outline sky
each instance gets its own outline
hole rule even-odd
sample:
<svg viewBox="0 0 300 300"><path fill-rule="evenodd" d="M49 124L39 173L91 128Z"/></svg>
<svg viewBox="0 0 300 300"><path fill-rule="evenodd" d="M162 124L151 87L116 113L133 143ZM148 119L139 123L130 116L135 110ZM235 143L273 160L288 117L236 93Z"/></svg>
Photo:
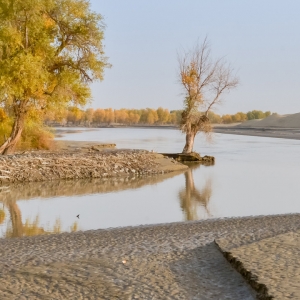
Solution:
<svg viewBox="0 0 300 300"><path fill-rule="evenodd" d="M106 69L103 82L92 83L93 102L90 107L99 108L157 108L161 106L170 110L183 108L184 92L179 82L177 53L184 49L188 50L207 36L211 46L213 58L225 57L235 70L240 80L239 86L222 97L223 103L214 110L220 114L235 113L239 111L246 112L253 109L276 112L280 114L286 114L300 112L300 20L299 16L300 1L294 0L205 0L153 0L149 1L133 0L90 0L92 9L103 16L106 25L104 42L106 55L112 65L112 69Z"/></svg>

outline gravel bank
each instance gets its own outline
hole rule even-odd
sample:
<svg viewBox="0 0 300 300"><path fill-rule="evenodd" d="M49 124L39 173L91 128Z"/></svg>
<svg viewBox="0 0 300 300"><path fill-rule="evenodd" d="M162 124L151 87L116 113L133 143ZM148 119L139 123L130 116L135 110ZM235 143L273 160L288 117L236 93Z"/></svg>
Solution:
<svg viewBox="0 0 300 300"><path fill-rule="evenodd" d="M143 150L101 150L95 146L82 150L48 152L44 151L27 152L22 154L9 155L0 157L0 182L31 182L64 179L91 178L107 178L132 175L139 176L143 175L156 174L187 169L188 167L171 159L165 158L161 155Z"/></svg>
<svg viewBox="0 0 300 300"><path fill-rule="evenodd" d="M234 245L250 235L253 241L300 229L300 214L286 215L223 219L150 226L130 227L117 229L101 230L45 236L30 237L2 240L0 244L0 294L3 299L236 299L241 300L254 299L255 295L252 289L246 284L244 280L228 263L214 242L215 239L229 237Z"/></svg>

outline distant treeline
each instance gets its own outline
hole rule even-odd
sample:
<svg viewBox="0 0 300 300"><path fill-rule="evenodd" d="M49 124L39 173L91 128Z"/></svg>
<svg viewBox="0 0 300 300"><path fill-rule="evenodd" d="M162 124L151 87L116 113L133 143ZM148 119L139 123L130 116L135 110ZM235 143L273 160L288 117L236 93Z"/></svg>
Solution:
<svg viewBox="0 0 300 300"><path fill-rule="evenodd" d="M160 107L157 109L145 108L147 109L114 109L110 108L106 109L94 109L90 108L83 110L76 107L70 107L70 108L56 112L48 112L45 118L46 124L60 123L62 125L70 124L75 125L100 125L107 124L105 125L116 124L133 125L137 124L146 125L180 125L182 110L170 110ZM227 124L241 122L254 119L262 119L269 116L272 113L269 111L265 112L254 110L247 113L239 112L232 115L227 114L222 116L212 112L209 112L208 116L212 124Z"/></svg>

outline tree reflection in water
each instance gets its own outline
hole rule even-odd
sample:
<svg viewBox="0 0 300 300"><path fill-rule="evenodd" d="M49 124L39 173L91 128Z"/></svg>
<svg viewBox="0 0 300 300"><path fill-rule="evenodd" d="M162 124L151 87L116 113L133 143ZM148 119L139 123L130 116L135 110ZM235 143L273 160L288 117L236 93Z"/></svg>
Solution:
<svg viewBox="0 0 300 300"><path fill-rule="evenodd" d="M179 193L180 204L183 211L185 215L185 220L187 221L198 220L199 218L197 212L198 207L203 208L205 217L209 217L211 216L208 205L212 194L212 190L211 179L207 180L203 188L199 190L195 185L193 175L193 169L199 168L200 166L199 164L190 165L190 168L184 173L185 179L185 189L182 189Z"/></svg>
<svg viewBox="0 0 300 300"><path fill-rule="evenodd" d="M61 232L61 220L58 218L52 228L46 228L42 226L39 221L39 215L22 223L22 215L17 201L30 200L35 198L48 199L54 197L93 194L98 194L131 189L137 189L145 185L154 185L167 179L182 173L181 172L174 172L161 175L147 176L138 178L132 177L101 179L92 179L52 181L48 182L34 182L14 184L5 186L0 186L0 201L4 206L0 211L0 225L5 221L7 222L6 231L1 235L4 237L13 237L30 236L44 234L57 233ZM75 222L70 227L69 231L78 231L78 223ZM6 212L9 218L5 216Z"/></svg>
<svg viewBox="0 0 300 300"><path fill-rule="evenodd" d="M55 223L52 228L45 229L45 228L39 225L39 216L36 216L34 220L27 219L23 225L21 212L19 207L17 204L16 200L11 199L7 199L2 202L7 209L10 217L8 221L9 223L7 227L6 231L3 237L13 237L32 236L44 234L61 233L61 223L60 219L56 219ZM71 227L71 231L77 231L78 226L76 221ZM0 224L4 222L5 218L5 213L3 208L2 211L2 215L4 215L3 219L2 219Z"/></svg>

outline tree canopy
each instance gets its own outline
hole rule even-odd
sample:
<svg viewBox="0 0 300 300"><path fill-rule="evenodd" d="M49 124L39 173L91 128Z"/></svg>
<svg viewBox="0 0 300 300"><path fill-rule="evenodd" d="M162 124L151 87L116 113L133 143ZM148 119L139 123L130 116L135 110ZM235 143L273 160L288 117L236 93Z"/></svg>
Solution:
<svg viewBox="0 0 300 300"><path fill-rule="evenodd" d="M14 124L11 135L0 148L0 153L8 153L12 151L22 132L25 120L30 111L37 113L59 107L63 107L70 103L77 105L85 105L91 98L91 94L89 84L94 81L103 79L104 68L109 66L103 50L104 25L102 16L90 10L89 0L0 0L0 104L14 115Z"/></svg>

